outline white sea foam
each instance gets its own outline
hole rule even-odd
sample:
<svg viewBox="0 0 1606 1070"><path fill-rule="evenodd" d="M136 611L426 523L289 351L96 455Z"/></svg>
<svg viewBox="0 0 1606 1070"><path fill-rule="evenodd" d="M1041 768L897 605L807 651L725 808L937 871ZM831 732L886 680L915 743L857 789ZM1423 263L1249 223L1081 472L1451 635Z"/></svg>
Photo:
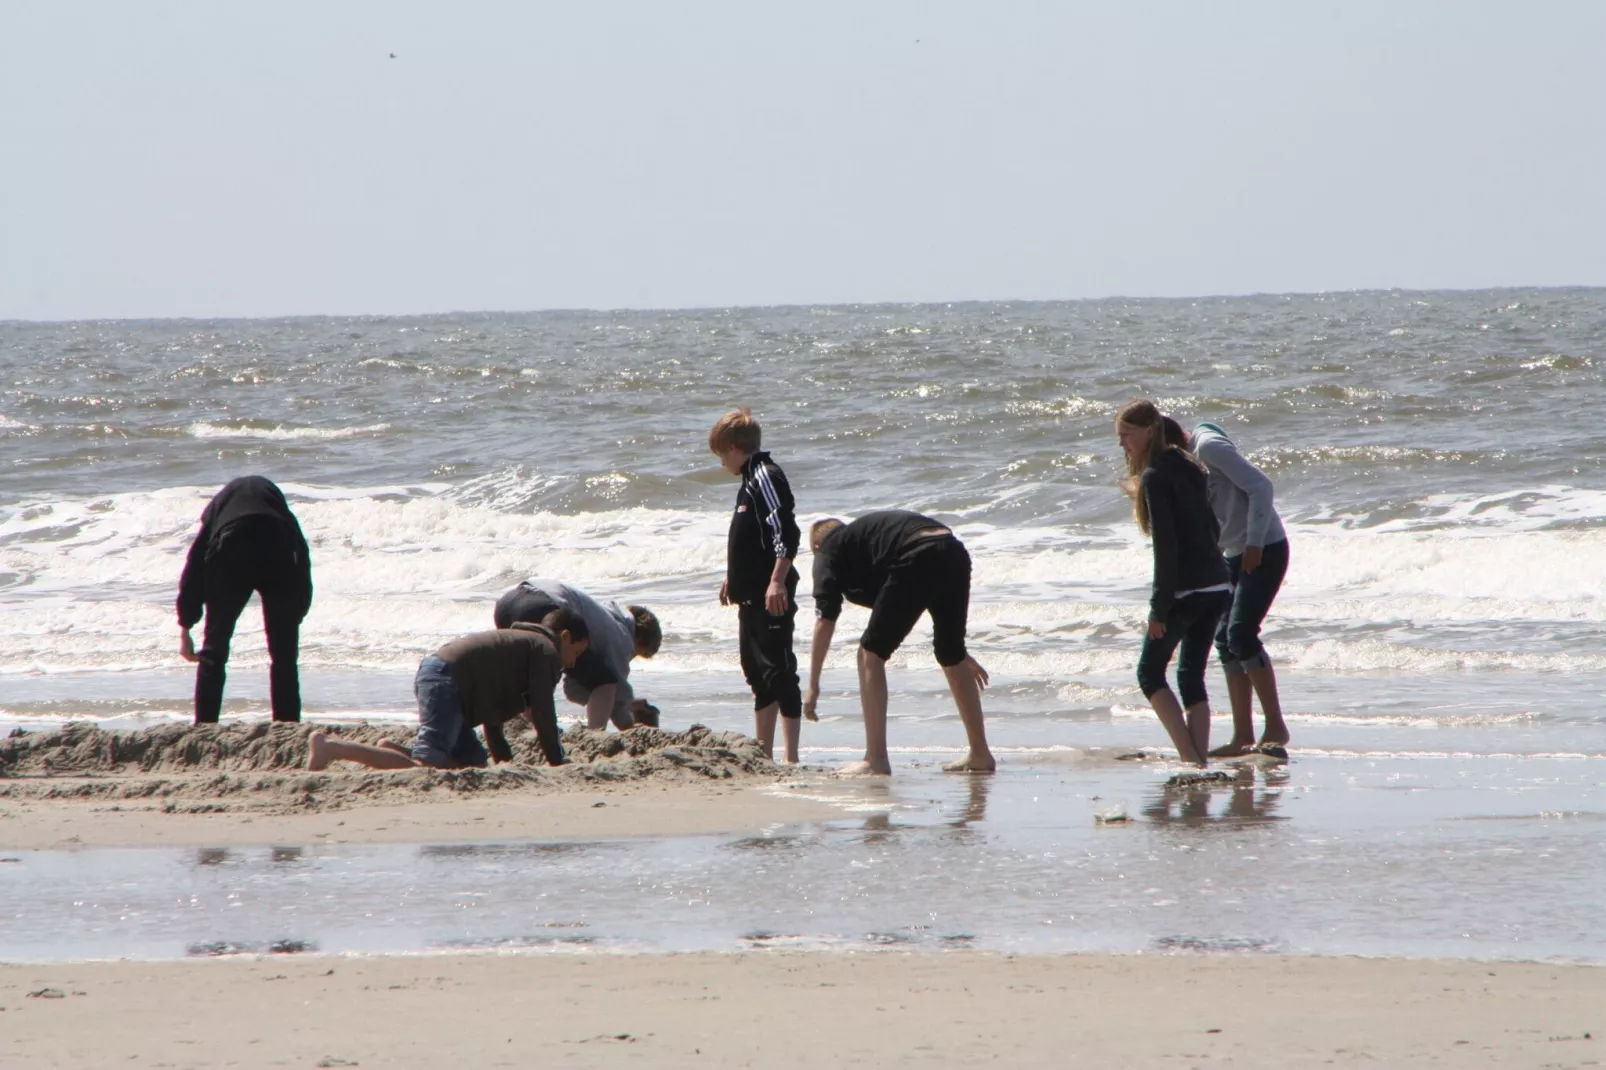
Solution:
<svg viewBox="0 0 1606 1070"><path fill-rule="evenodd" d="M578 514L509 511L497 505L529 495L546 477L527 471L456 485L438 484L337 488L285 484L313 548L317 600L302 632L306 664L398 669L453 635L486 627L493 597L527 575L561 576L603 597L645 602L659 611L670 639L651 673L730 673L737 616L714 599L724 567L726 513L661 509L625 509ZM1545 648L1545 636L1606 620L1606 530L1481 530L1472 534L1351 528L1333 522L1292 525L1293 566L1264 633L1280 665L1320 673L1505 671L1544 674L1606 674L1606 652L1572 643ZM200 512L213 488L179 487L151 492L29 503L0 513L0 674L139 670L171 662L174 588ZM958 527L975 560L970 642L998 679L1050 682L1130 675L1145 614L1150 558L1133 526L1075 530L969 524ZM847 607L829 666L851 668L853 644L867 613ZM930 667L930 626L923 619L894 660L894 666ZM237 648L242 659L261 657L259 625L246 621ZM799 562L807 621L810 557Z"/></svg>
<svg viewBox="0 0 1606 1070"><path fill-rule="evenodd" d="M204 421L191 424L184 430L192 437L204 439L240 438L280 441L310 440L315 441L339 440L382 433L390 429L390 423L379 423L357 427L330 428L274 426L270 428L209 423Z"/></svg>

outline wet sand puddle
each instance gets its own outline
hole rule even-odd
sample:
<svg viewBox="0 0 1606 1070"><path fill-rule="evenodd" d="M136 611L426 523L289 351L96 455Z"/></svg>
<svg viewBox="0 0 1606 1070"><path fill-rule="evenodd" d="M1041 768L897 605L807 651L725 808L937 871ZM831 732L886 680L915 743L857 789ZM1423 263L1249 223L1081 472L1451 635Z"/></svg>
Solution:
<svg viewBox="0 0 1606 1070"><path fill-rule="evenodd" d="M995 777L944 777L935 755L905 755L892 782L853 782L806 774L769 789L831 799L845 817L822 825L775 827L758 834L582 842L11 851L1 871L0 959L19 961L205 956L244 953L393 953L470 950L660 952L767 948L1281 953L1543 959L1606 962L1606 906L1597 895L1606 867L1599 844L1606 822L1595 758L1337 751L1300 754L1289 764L1242 765L1223 780L1183 790L1164 786L1170 770L1158 761L1118 762L1077 752L1017 756Z"/></svg>

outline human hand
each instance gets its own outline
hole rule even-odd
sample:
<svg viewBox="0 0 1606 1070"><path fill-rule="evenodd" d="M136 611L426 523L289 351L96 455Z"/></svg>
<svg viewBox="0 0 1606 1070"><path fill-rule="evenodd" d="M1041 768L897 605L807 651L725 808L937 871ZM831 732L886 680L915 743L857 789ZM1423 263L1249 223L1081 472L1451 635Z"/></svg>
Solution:
<svg viewBox="0 0 1606 1070"><path fill-rule="evenodd" d="M768 613L773 616L783 616L787 612L789 601L785 585L781 582L772 580L766 591L765 603Z"/></svg>
<svg viewBox="0 0 1606 1070"><path fill-rule="evenodd" d="M184 660L194 663L200 661L194 647L192 636L188 629L181 629L181 635L179 653Z"/></svg>
<svg viewBox="0 0 1606 1070"><path fill-rule="evenodd" d="M819 688L811 685L805 692L803 698L803 713L806 720L817 722L818 718L816 710L819 697Z"/></svg>
<svg viewBox="0 0 1606 1070"><path fill-rule="evenodd" d="M1148 634L1150 638L1158 639L1163 638L1166 632L1165 622L1151 619L1148 623Z"/></svg>
<svg viewBox="0 0 1606 1070"><path fill-rule="evenodd" d="M1242 556L1241 567L1243 574L1252 573L1261 564L1263 548L1258 546L1247 546Z"/></svg>
<svg viewBox="0 0 1606 1070"><path fill-rule="evenodd" d="M721 582L719 593L719 602L721 606L728 606L730 603L728 589L728 579Z"/></svg>
<svg viewBox="0 0 1606 1070"><path fill-rule="evenodd" d="M973 656L967 656L967 666L980 689L985 690L990 682L990 676L984 668Z"/></svg>

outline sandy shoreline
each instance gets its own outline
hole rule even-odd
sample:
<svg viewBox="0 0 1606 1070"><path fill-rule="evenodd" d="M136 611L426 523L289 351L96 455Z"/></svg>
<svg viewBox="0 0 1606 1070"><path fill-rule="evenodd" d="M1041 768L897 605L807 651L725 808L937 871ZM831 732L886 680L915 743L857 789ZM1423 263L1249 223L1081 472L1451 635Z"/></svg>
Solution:
<svg viewBox="0 0 1606 1070"><path fill-rule="evenodd" d="M629 784L565 793L503 791L487 796L455 796L442 792L428 802L374 802L337 809L310 809L304 812L166 812L160 804L150 806L65 799L0 799L0 850L65 849L92 847L302 845L325 843L447 843L509 839L576 840L639 836L666 836L755 831L780 825L841 818L841 812L828 804L790 795L783 785L725 784Z"/></svg>
<svg viewBox="0 0 1606 1070"><path fill-rule="evenodd" d="M0 741L0 849L402 842L458 842L499 839L574 839L739 832L842 816L838 809L807 796L820 773L779 768L766 760L749 737L694 728L683 733L638 729L624 734L571 730L565 738L573 763L554 770L538 762L530 732L510 734L519 761L485 770L373 772L342 763L322 773L305 772L305 737L311 726L254 724L109 733L84 725ZM361 740L406 739L407 725L367 724L330 729Z"/></svg>
<svg viewBox="0 0 1606 1070"><path fill-rule="evenodd" d="M152 1066L736 1066L961 1065L1131 1067L1162 1066L1593 1066L1606 1060L1606 969L1538 964L1221 956L1010 956L979 954L822 954L767 952L726 955L279 957L187 962L0 966L0 1062L9 1067Z"/></svg>

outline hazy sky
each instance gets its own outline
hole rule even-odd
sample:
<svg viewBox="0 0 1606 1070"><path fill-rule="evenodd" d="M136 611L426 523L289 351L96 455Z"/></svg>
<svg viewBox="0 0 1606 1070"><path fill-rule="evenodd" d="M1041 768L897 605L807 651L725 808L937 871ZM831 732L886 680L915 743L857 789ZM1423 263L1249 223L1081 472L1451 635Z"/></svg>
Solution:
<svg viewBox="0 0 1606 1070"><path fill-rule="evenodd" d="M400 0L247 3L0 0L0 318L247 315L1211 294L1387 287L1606 284L1606 4L1596 0L1175 2L719 2L411 3Z"/></svg>

